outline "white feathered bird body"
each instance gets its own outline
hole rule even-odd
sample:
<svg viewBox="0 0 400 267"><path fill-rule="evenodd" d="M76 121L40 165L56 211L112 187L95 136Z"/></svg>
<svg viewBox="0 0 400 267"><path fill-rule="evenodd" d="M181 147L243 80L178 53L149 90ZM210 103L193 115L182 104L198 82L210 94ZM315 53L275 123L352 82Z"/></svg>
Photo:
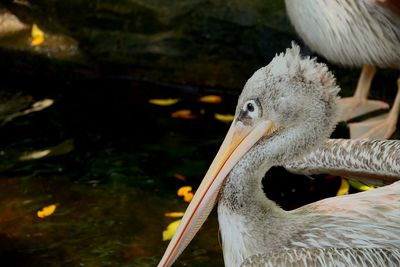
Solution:
<svg viewBox="0 0 400 267"><path fill-rule="evenodd" d="M397 0L387 1L375 0L285 0L288 15L297 32L307 45L315 52L325 57L331 62L347 66L376 65L380 67L400 68L400 14L397 13L400 6Z"/></svg>

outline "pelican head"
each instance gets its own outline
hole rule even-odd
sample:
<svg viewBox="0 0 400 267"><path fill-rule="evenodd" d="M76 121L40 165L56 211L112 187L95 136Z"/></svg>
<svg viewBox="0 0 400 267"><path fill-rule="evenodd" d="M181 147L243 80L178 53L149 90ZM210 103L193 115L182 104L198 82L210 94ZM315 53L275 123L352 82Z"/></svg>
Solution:
<svg viewBox="0 0 400 267"><path fill-rule="evenodd" d="M215 158L198 189L183 218L161 261L158 266L170 266L182 252L197 232L211 211L218 198L222 184L225 189L235 176L245 179L253 174L263 174L271 166L294 160L323 142L331 133L337 122L337 94L339 90L332 75L324 64L318 63L313 59L301 57L299 46L292 44L292 48L288 49L274 58L269 65L256 71L246 84L239 98L234 120ZM221 195L226 191L222 190Z"/></svg>

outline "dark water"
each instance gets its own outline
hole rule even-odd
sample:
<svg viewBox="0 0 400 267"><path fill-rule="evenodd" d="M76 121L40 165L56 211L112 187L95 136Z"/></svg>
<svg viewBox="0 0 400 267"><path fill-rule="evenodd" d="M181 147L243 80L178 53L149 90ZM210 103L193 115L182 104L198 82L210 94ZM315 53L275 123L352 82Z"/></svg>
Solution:
<svg viewBox="0 0 400 267"><path fill-rule="evenodd" d="M51 176L53 177L37 177L33 180L29 178L2 179L1 186L8 189L1 193L1 231L0 240L2 264L7 263L7 266L155 266L164 248L166 243L161 241L161 233L163 229L171 220L164 218L164 212L185 209L185 204L180 201L173 194L167 195L159 194L151 190L145 190L134 187L127 187L119 185L103 185L93 186L88 184L74 183L63 177ZM201 262L209 264L211 258L217 267L222 265L218 243L216 238L217 228L215 217L207 225L208 233L199 236L182 259L182 264L189 266L199 266ZM36 211L42 207L52 203L58 203L58 207L53 215L44 219L39 219L36 215Z"/></svg>
<svg viewBox="0 0 400 267"><path fill-rule="evenodd" d="M187 204L175 195L179 186L188 185L196 187L205 171L228 125L210 118L215 111L231 105L233 97L225 97L226 104L214 105L198 103L198 95L181 94L181 102L171 107L159 107L148 104L150 96L136 95L136 86L151 86L105 80L100 82L84 81L71 82L63 88L63 96L54 95L55 104L45 110L15 119L2 127L0 134L2 153L0 185L0 254L8 266L155 266L168 243L162 241L162 232L173 219L165 218L164 213L185 210ZM218 228L215 216L212 216L205 232L191 245L180 264L188 266L197 266L202 263L212 266L221 266L220 248L217 238ZM204 110L202 118L193 121L170 118L171 111L189 107L200 116L200 110ZM52 154L37 160L21 160L21 154L50 148ZM44 219L37 218L36 212L43 207L52 204L58 204L54 214ZM188 178L184 183L173 176L178 173ZM93 91L79 91L85 86L92 87ZM109 94L114 86L120 91ZM15 90L2 90L11 95ZM151 90L157 95L157 90Z"/></svg>

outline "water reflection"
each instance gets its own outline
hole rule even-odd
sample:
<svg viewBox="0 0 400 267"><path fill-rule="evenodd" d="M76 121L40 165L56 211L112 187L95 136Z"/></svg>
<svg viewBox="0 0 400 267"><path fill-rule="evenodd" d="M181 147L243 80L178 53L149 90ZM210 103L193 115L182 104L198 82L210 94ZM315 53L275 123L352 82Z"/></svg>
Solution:
<svg viewBox="0 0 400 267"><path fill-rule="evenodd" d="M162 241L162 232L173 219L164 217L164 213L185 210L187 204L176 196L176 190L183 185L191 185L195 188L202 177L228 125L211 118L216 106L197 103L199 97L189 96L176 107L153 107L148 102L149 97L126 98L116 106L104 91L99 90L97 95L67 94L60 98L55 97L54 105L43 111L16 118L0 130L2 156L0 186L0 254L4 263L10 266L155 266L168 243ZM208 222L207 228L187 250L177 266L219 266L223 264L218 238L218 226L215 214ZM187 105L193 107L194 112L204 111L196 121L177 119L170 116L173 111ZM58 205L54 213L42 219L37 216L37 211L51 204ZM39 151L51 151L42 157L25 157ZM226 97L229 103L218 107L223 113L225 108L233 104L232 97ZM212 127L213 131L203 132L205 126ZM187 179L176 179L177 174L183 174ZM108 110L101 110L98 106L105 106ZM127 124L136 124L134 128Z"/></svg>
<svg viewBox="0 0 400 267"><path fill-rule="evenodd" d="M68 179L61 177L42 177L28 178L16 177L1 180L1 188L8 188L1 191L0 200L1 233L0 248L3 263L7 262L9 266L18 266L26 264L30 266L154 266L164 249L165 244L161 240L161 232L169 220L162 215L170 210L184 210L186 205L173 195L155 192L151 190L141 190L136 187L117 185L100 185L94 186L89 184L73 183ZM198 266L199 263L214 262L216 266L221 266L222 262L214 260L219 258L220 251L217 238L218 228L214 217L207 225L210 230L204 231L182 259L181 264L188 266ZM36 217L36 210L51 203L58 203L58 207L54 214L44 219Z"/></svg>

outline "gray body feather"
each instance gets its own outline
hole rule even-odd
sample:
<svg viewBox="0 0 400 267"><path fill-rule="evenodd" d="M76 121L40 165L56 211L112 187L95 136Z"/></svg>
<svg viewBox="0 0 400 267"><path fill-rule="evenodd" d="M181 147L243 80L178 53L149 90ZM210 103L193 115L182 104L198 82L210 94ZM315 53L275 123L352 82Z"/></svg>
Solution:
<svg viewBox="0 0 400 267"><path fill-rule="evenodd" d="M328 174L344 176L344 177L357 179L377 185L388 184L400 179L400 140L363 140L357 139L353 140L343 139L330 139L318 148L300 159L283 165L288 170L294 173L306 175L321 174Z"/></svg>
<svg viewBox="0 0 400 267"><path fill-rule="evenodd" d="M308 266L341 267L353 266L358 267L374 267L378 266L393 267L400 266L400 250L396 248L355 248L351 249L347 248L316 248L312 249L292 249L282 252L273 252L255 255L246 259L241 265L241 267L304 267Z"/></svg>

